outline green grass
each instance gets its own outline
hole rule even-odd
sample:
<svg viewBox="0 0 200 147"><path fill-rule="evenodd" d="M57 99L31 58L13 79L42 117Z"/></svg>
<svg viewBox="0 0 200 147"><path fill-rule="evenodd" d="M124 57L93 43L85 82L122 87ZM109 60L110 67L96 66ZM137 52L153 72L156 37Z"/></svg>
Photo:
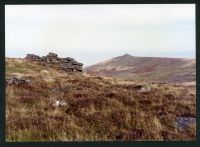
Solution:
<svg viewBox="0 0 200 147"><path fill-rule="evenodd" d="M20 67L6 66L6 72L9 73L24 73L28 70L27 69Z"/></svg>

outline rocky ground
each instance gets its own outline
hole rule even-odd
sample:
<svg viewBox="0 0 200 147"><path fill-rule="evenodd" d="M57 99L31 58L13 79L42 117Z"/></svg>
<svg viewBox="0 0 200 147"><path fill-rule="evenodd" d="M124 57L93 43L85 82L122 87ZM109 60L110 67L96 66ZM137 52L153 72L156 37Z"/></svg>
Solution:
<svg viewBox="0 0 200 147"><path fill-rule="evenodd" d="M193 85L170 85L170 84L123 80L111 78L97 77L75 72L68 73L62 70L49 66L45 67L35 62L28 62L24 59L15 59L7 58L6 63L6 141L97 141L113 141L118 140L122 141L147 140L157 140L161 141L166 140L195 140L196 134L196 126L195 122L196 114L196 87Z"/></svg>

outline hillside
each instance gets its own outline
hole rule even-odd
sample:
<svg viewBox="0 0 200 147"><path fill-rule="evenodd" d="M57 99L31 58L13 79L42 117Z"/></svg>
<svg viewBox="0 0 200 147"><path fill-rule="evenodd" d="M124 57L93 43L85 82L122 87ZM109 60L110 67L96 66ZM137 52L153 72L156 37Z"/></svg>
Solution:
<svg viewBox="0 0 200 147"><path fill-rule="evenodd" d="M101 77L97 76L91 76L78 72L66 72L50 66L44 66L33 61L28 61L24 59L6 58L6 141L110 141L159 140L195 140L196 134L196 126L195 122L196 114L196 95L195 86L183 85L173 85L157 83L140 82ZM125 56L120 64L114 61L105 63L102 65L109 65L110 62L115 67L122 64L129 66L133 64L141 67L141 62L133 57ZM144 58L142 66L145 67L151 62L146 63L149 58ZM125 58L133 58L136 62L127 63ZM175 62L170 60L168 64L177 63L175 58ZM184 62L180 61L179 65Z"/></svg>
<svg viewBox="0 0 200 147"><path fill-rule="evenodd" d="M172 83L195 82L196 80L196 64L195 59L173 58L148 57L137 57L126 54L125 55L113 58L85 68L84 71L89 74L92 75L109 77L113 77L131 80L138 80L158 82Z"/></svg>

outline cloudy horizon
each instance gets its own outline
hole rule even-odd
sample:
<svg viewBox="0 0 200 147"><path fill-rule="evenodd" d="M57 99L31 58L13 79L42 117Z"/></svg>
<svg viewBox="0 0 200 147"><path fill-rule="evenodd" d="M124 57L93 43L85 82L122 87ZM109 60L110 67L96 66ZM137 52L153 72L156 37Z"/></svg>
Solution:
<svg viewBox="0 0 200 147"><path fill-rule="evenodd" d="M72 57L86 66L99 62L103 60L118 56L125 54L129 54L135 56L168 57L187 58L195 58L196 54L195 53L195 4L136 4L124 4L110 5L103 5L5 5L5 33L6 57L16 57L20 58L24 57L29 53L36 54L42 56L48 54L48 52L55 52L61 57Z"/></svg>

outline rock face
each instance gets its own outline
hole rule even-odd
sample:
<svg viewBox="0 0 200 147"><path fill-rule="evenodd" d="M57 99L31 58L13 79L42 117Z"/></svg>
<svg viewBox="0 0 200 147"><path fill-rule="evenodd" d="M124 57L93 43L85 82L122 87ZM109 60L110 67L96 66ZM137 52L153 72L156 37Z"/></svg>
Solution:
<svg viewBox="0 0 200 147"><path fill-rule="evenodd" d="M41 57L37 55L31 54L27 54L26 58L24 59L31 61L36 61L40 63L45 66L55 66L62 70L66 71L67 72L82 72L82 68L83 64L78 62L72 58L68 57L64 58L59 58L57 54L50 52L49 53L47 56L43 56Z"/></svg>

